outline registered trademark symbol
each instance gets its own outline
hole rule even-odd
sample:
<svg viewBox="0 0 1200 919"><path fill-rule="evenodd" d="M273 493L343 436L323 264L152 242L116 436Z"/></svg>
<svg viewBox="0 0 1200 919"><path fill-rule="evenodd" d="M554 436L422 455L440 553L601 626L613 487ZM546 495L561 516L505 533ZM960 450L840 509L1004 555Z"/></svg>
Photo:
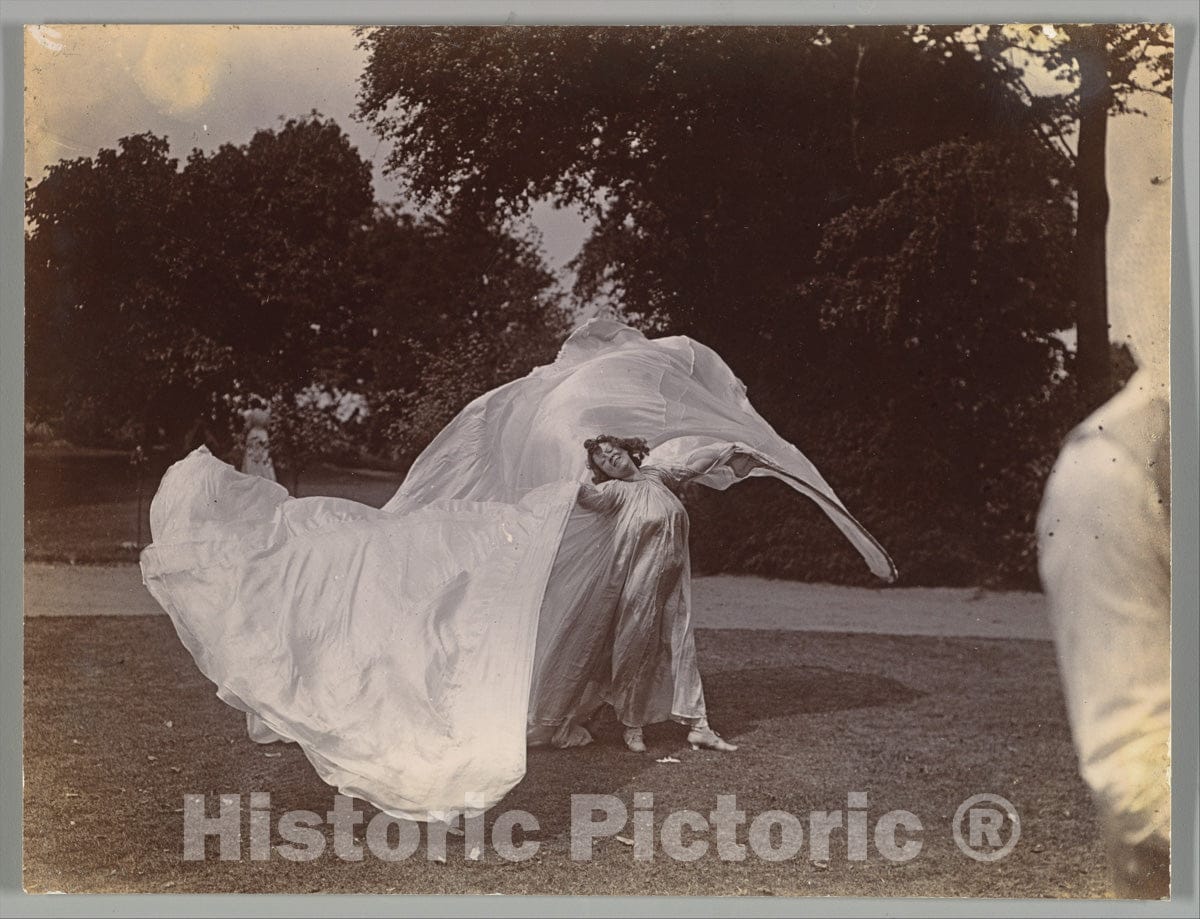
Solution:
<svg viewBox="0 0 1200 919"><path fill-rule="evenodd" d="M991 862L1000 860L1011 852L1020 838L1020 819L1013 804L1002 796L986 793L971 796L959 806L954 816L952 827L954 839L960 850L969 857L979 862Z"/></svg>

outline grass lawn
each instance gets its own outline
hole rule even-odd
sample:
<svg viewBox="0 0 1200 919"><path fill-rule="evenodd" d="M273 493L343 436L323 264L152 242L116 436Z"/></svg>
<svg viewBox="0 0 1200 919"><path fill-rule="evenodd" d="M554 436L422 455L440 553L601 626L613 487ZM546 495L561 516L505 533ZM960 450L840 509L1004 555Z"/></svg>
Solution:
<svg viewBox="0 0 1200 919"><path fill-rule="evenodd" d="M220 702L181 645L167 616L81 616L26 619L24 883L29 891L84 891L452 893L1096 897L1105 893L1104 863L1090 798L1076 772L1052 645L1045 641L724 629L697 633L713 725L742 748L734 755L689 750L677 725L647 729L648 754L625 752L614 724L590 747L568 751L530 750L527 777L486 819L509 809L525 809L539 820L537 857L509 863L488 846L478 862L466 859L462 839L451 838L446 863L429 862L425 844L403 862L342 861L331 850L313 862L220 860L213 845L205 861L182 860L183 795L270 793L272 823L289 810L329 811L334 796L294 745L256 746L246 736L242 715ZM656 843L652 860L636 860L631 847L614 838L598 840L589 863L571 859L571 794L613 794L633 813L635 792L652 792L655 839L668 813L685 808L708 815L721 795L734 795L747 820L776 809L799 817L807 835L811 810L845 810L850 792L867 793L869 827L886 811L905 809L921 819L921 854L904 864L887 861L873 845L864 861L848 860L844 832L834 831L829 863L811 863L809 837L795 858L772 862L750 853L742 863L720 859L711 833L709 851L696 862L673 862ZM122 452L31 448L26 455L26 556L29 560L107 563L135 561L139 547L137 485ZM976 862L960 852L950 831L955 811L966 798L984 792L1002 795L1015 805L1021 821L1021 840L1009 856L993 863ZM302 476L299 493L336 495L379 506L391 496L400 477L380 472L318 468ZM167 462L159 459L145 475L140 544L149 543L148 504ZM356 801L366 821L375 810Z"/></svg>
<svg viewBox="0 0 1200 919"><path fill-rule="evenodd" d="M181 645L166 616L41 618L26 620L24 882L29 891L448 893L1095 897L1105 893L1104 863L1091 802L1076 770L1050 642L735 630L700 631L699 650L713 724L742 748L734 755L688 749L676 725L648 729L649 753L639 756L623 750L614 726L593 746L567 751L531 750L526 778L487 818L512 807L537 817L538 856L522 863L507 862L488 846L479 862L466 859L461 839L451 838L446 863L428 862L424 845L404 861L341 861L329 847L316 861L220 861L212 845L206 861L182 861L183 794L270 792L272 822L291 809L328 812L334 796L294 745L259 746L247 740L242 715L220 702ZM890 863L872 846L865 861L847 860L844 835L834 831L829 864L810 864L807 837L798 857L773 863L750 854L744 862L722 861L712 845L698 862L673 862L657 845L650 861L636 861L631 848L614 838L598 840L590 863L570 859L571 794L615 794L632 813L634 792L653 792L655 833L669 811L685 808L708 814L720 794L733 795L749 820L770 809L800 816L807 832L809 811L845 809L849 792L867 792L870 826L883 812L904 808L921 818L923 851L907 864ZM968 859L954 844L950 825L958 804L981 791L1002 795L1014 804L1022 821L1020 841L1008 857L988 864ZM368 821L376 811L360 800L356 805ZM658 764L668 754L681 762Z"/></svg>

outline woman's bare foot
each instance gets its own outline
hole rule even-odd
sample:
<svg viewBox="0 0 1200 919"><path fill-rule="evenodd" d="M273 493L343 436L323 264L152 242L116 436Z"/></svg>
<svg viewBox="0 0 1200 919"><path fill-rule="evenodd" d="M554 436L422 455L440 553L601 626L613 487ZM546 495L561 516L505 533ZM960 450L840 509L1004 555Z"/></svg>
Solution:
<svg viewBox="0 0 1200 919"><path fill-rule="evenodd" d="M629 750L636 753L642 753L646 752L646 748L641 727L627 727L624 732L624 742Z"/></svg>
<svg viewBox="0 0 1200 919"><path fill-rule="evenodd" d="M563 722L555 732L550 741L551 745L557 748L567 748L584 746L593 743L593 736L587 729L571 720Z"/></svg>
<svg viewBox="0 0 1200 919"><path fill-rule="evenodd" d="M726 741L708 726L694 727L689 731L688 740L694 750L702 747L723 752L732 752L738 750L737 746Z"/></svg>

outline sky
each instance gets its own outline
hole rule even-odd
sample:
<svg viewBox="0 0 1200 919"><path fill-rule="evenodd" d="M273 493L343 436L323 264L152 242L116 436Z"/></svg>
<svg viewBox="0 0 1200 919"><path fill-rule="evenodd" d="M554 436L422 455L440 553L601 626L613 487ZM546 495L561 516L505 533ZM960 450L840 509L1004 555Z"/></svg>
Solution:
<svg viewBox="0 0 1200 919"><path fill-rule="evenodd" d="M173 154L183 159L194 147L210 152L225 142L244 143L258 130L315 110L337 120L364 158L373 163L377 199L399 200L400 187L382 171L387 149L366 127L353 120L358 78L366 61L350 26L59 25L31 27L26 31L26 175L37 181L46 166L63 158L91 156L126 135L149 131L169 138ZM1137 99L1150 116L1116 116L1109 121L1108 176L1112 206L1109 229L1109 287L1114 339L1138 338L1143 352L1166 352L1169 278L1171 175L1171 107L1163 98L1148 95ZM577 215L542 203L531 213L549 265L567 282L565 266L585 239L589 226ZM1031 69L1028 80L1034 92L1053 92L1060 86Z"/></svg>
<svg viewBox="0 0 1200 919"><path fill-rule="evenodd" d="M365 64L365 53L357 49L351 26L215 26L55 25L26 30L26 175L36 180L47 166L61 159L95 155L101 147L115 147L120 137L149 131L169 138L173 154L182 160L195 147L210 153L224 143L246 143L256 131L315 110L336 120L365 159L373 163L377 199L400 200L399 183L385 175L383 167L388 150L367 127L353 120L358 78ZM557 273L579 249L588 227L578 216L545 203L536 207L532 219L542 236L544 255Z"/></svg>

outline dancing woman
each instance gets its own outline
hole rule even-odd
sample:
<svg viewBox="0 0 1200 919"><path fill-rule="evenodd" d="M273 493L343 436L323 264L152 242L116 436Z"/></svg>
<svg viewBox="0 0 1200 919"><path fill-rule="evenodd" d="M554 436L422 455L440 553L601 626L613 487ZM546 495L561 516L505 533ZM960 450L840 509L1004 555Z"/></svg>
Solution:
<svg viewBox="0 0 1200 919"><path fill-rule="evenodd" d="M691 611L687 513L676 495L683 484L726 463L740 479L765 462L732 444L717 444L696 450L675 464L643 464L649 452L645 440L604 434L583 443L593 480L579 488L579 508L607 517L613 549L608 567L591 575L599 581L583 591L562 591L559 586L571 583L566 567L580 565L580 555L562 554L550 576L544 606L560 603L572 604L538 657L531 699L531 742L573 747L591 742L591 734L579 720L592 717L599 704L611 705L624 728L624 742L632 752L646 752L642 726L672 719L689 726L688 740L691 745L729 752L737 749L709 727L701 679L697 666Z"/></svg>
<svg viewBox="0 0 1200 919"><path fill-rule="evenodd" d="M707 724L691 629L686 516L674 493L687 479L722 490L746 475L775 477L818 503L881 578L896 577L889 556L850 514L810 462L753 410L740 383L715 352L683 336L653 340L620 323L595 319L569 337L556 361L473 401L433 440L383 509L329 497L291 498L280 484L237 472L201 448L168 470L151 506L152 545L141 556L143 579L221 699L246 714L252 740L296 742L324 781L399 818L434 821L487 810L525 774L527 743L586 743L582 720L601 703L613 704L638 750L642 725L670 719L685 723L694 745L730 748ZM601 430L644 441L599 437L583 452L579 444Z"/></svg>

